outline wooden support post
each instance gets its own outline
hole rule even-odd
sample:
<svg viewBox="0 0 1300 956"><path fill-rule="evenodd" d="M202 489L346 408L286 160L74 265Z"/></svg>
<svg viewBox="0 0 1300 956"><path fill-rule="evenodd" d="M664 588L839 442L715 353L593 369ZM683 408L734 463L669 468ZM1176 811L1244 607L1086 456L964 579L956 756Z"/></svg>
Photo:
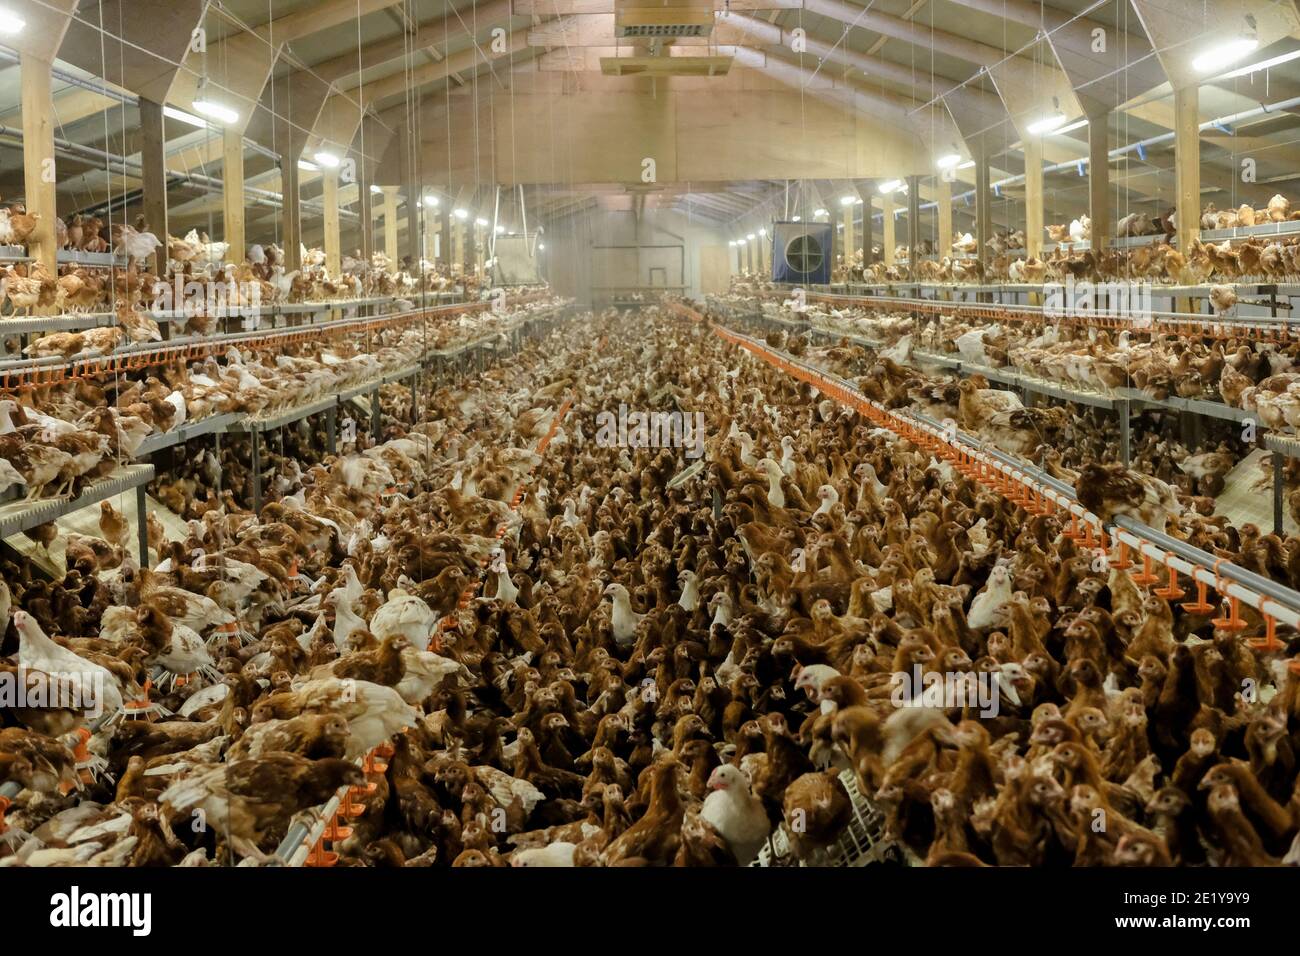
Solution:
<svg viewBox="0 0 1300 956"><path fill-rule="evenodd" d="M421 271L419 263L423 253L423 212L420 194L412 182L407 188L406 215L408 232L405 255L410 256L413 263L412 267L417 273Z"/></svg>
<svg viewBox="0 0 1300 956"><path fill-rule="evenodd" d="M441 238L439 242L440 250L440 260L445 268L449 268L452 258L452 233L451 212L448 203L443 203L438 209L439 226Z"/></svg>
<svg viewBox="0 0 1300 956"><path fill-rule="evenodd" d="M53 275L57 270L57 252L55 234L57 207L51 76L52 64L24 52L20 57L24 176L24 193L27 212L38 216L36 225L28 241L29 251Z"/></svg>
<svg viewBox="0 0 1300 956"><path fill-rule="evenodd" d="M875 180L866 180L864 184L858 188L859 195L865 192L863 199L862 247L864 254L864 268L871 264L871 248L873 243L874 217L872 198L875 188Z"/></svg>
<svg viewBox="0 0 1300 956"><path fill-rule="evenodd" d="M413 275L422 276L420 262L423 252L423 213L421 192L413 177L408 180L405 190L406 204L407 239L405 245L404 256L409 256L412 263Z"/></svg>
<svg viewBox="0 0 1300 956"><path fill-rule="evenodd" d="M1112 228L1110 213L1108 121L1108 113L1102 109L1089 115L1089 215L1091 222L1091 248L1096 251L1107 247L1110 243Z"/></svg>
<svg viewBox="0 0 1300 956"><path fill-rule="evenodd" d="M882 238L882 245L883 261L886 266L892 266L895 262L895 204L893 192L882 196L883 219Z"/></svg>
<svg viewBox="0 0 1300 956"><path fill-rule="evenodd" d="M281 216L282 227L281 231L285 262L284 267L286 273L299 269L301 265L301 212L299 200L300 178L296 155L291 148L281 158L281 177L283 196Z"/></svg>
<svg viewBox="0 0 1300 956"><path fill-rule="evenodd" d="M323 190L323 235L326 260L326 267L331 275L338 276L341 272L341 244L339 202L339 184L336 170L325 168L321 170Z"/></svg>
<svg viewBox="0 0 1300 956"><path fill-rule="evenodd" d="M986 150L982 147L975 152L976 188L976 236L977 244L976 257L982 264L986 264L989 251L988 242L992 235L991 192L989 163Z"/></svg>
<svg viewBox="0 0 1300 956"><path fill-rule="evenodd" d="M457 218L453 224L451 259L453 270L458 264L463 274L465 261L464 246L464 223Z"/></svg>
<svg viewBox="0 0 1300 956"><path fill-rule="evenodd" d="M951 255L951 250L953 239L952 184L940 177L936 184L937 198L937 225L936 239L937 247L936 252L941 257Z"/></svg>
<svg viewBox="0 0 1300 956"><path fill-rule="evenodd" d="M242 131L237 128L228 128L223 131L223 170L222 174L224 238L228 244L227 261L241 263L245 257L245 222L243 140Z"/></svg>
<svg viewBox="0 0 1300 956"><path fill-rule="evenodd" d="M358 193L358 203L360 215L359 236L359 249L362 260L368 265L371 260L371 255L375 245L374 240L375 228L373 195L368 181L363 180L357 183Z"/></svg>
<svg viewBox="0 0 1300 956"><path fill-rule="evenodd" d="M920 236L920 195L919 177L914 175L907 177L908 189L908 205L909 269L916 270L918 261L918 248ZM913 279L917 275L913 270Z"/></svg>
<svg viewBox="0 0 1300 956"><path fill-rule="evenodd" d="M1042 142L1038 136L1027 136L1024 141L1025 179L1025 202L1026 216L1025 221L1026 255L1032 257L1038 256L1041 250L1044 232L1044 209L1042 155Z"/></svg>
<svg viewBox="0 0 1300 956"><path fill-rule="evenodd" d="M851 203L843 207L843 229L842 248L843 264L846 276L851 263L855 249L854 238L854 219L855 205Z"/></svg>
<svg viewBox="0 0 1300 956"><path fill-rule="evenodd" d="M407 235L402 258L410 257L412 274L420 281L419 289L422 293L426 291L420 261L423 252L422 227L423 210L422 205L423 193L419 173L419 149L416 133L407 124L399 129L399 141L402 169L404 173L403 192L406 200L405 213L407 228ZM419 108L419 94L415 93L415 108Z"/></svg>
<svg viewBox="0 0 1300 956"><path fill-rule="evenodd" d="M1177 231L1178 248L1185 254L1189 251L1192 242L1198 238L1201 212L1199 145L1199 104L1198 87L1193 85L1175 91L1174 100Z"/></svg>
<svg viewBox="0 0 1300 956"><path fill-rule="evenodd" d="M143 213L148 230L154 233L163 244L154 253L153 272L160 277L164 276L168 259L167 240L168 228L163 108L161 104L142 98L138 103L141 129L142 200Z"/></svg>
<svg viewBox="0 0 1300 956"><path fill-rule="evenodd" d="M398 186L383 186L384 196L383 213L384 223L384 250L389 258L391 268L396 269L400 266L400 259L398 247L398 206L397 202Z"/></svg>

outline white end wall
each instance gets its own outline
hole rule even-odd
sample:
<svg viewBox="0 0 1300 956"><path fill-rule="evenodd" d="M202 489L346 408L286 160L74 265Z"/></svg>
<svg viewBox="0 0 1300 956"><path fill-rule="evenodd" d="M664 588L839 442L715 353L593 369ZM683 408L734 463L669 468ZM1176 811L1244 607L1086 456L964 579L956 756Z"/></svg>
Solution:
<svg viewBox="0 0 1300 956"><path fill-rule="evenodd" d="M604 296L611 287L649 287L653 282L670 287L681 286L688 298L701 298L705 290L701 286L702 272L708 272L708 280L716 285L718 268L702 269L702 250L711 247L727 248L727 233L712 220L695 219L677 211L646 209L638 223L631 211L594 210L569 217L548 226L543 239L546 245L544 271L557 293L572 297L585 305ZM714 252L712 262L720 261Z"/></svg>

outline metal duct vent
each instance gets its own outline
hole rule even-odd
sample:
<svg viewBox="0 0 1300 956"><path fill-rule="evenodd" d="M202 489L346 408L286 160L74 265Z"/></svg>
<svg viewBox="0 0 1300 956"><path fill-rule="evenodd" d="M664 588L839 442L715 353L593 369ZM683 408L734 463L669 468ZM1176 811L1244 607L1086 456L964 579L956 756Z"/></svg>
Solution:
<svg viewBox="0 0 1300 956"><path fill-rule="evenodd" d="M632 24L624 25L619 33L623 38L697 37L706 36L711 28L711 24Z"/></svg>
<svg viewBox="0 0 1300 956"><path fill-rule="evenodd" d="M615 33L617 37L636 39L668 39L706 37L711 33L714 21L712 4L694 0L628 0L615 0Z"/></svg>

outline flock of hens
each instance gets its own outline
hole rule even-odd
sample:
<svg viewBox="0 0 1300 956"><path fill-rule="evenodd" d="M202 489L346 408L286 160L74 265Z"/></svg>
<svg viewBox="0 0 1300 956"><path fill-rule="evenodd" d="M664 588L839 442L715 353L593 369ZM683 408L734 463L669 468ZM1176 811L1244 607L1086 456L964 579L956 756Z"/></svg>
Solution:
<svg viewBox="0 0 1300 956"><path fill-rule="evenodd" d="M9 315L31 315L34 310L67 314L114 311L131 341L157 341L161 336L149 312L159 300L154 284L225 283L234 289L229 306L328 301L385 296L410 296L420 292L441 292L459 283L471 297L478 292L479 278L455 264L450 270L428 260L393 262L382 251L365 258L359 253L343 257L337 275L329 271L324 250L301 246L299 268L287 270L284 252L277 244L251 246L243 263L226 262L229 243L211 241L206 234L193 229L183 238L167 236L162 276L150 271L151 260L164 243L149 230L145 219L111 226L111 243L100 234L105 226L101 218L76 215L66 225L61 218L56 222L56 239L59 250L99 253L112 251L125 259L125 267L115 268L73 262L63 263L54 274L40 261L12 264L0 271L0 305L8 304ZM39 218L18 206L0 207L0 245L26 246ZM213 324L209 315L195 315L184 331L194 334L210 334ZM111 350L120 340L120 334L106 344L94 342L99 352Z"/></svg>
<svg viewBox="0 0 1300 956"><path fill-rule="evenodd" d="M89 729L79 713L49 708L0 709L0 784L16 791L4 817L0 865L250 865L271 863L288 828L346 786L363 809L333 848L344 866L550 866L829 863L861 800L879 810L896 857L933 865L1258 865L1300 862L1300 678L1286 666L1296 635L1281 628L1282 651L1251 650L1263 624L1247 610L1245 632L1224 631L1099 562L1050 515L1030 515L901 439L720 341L707 327L647 310L633 317L586 316L565 324L479 376L415 397L415 425L386 417L384 442L288 472L259 515L216 502L148 567L87 553L53 584L13 564L2 568L0 671L97 674L113 717ZM1159 480L1093 461L1069 461L1080 496L1102 514L1134 514L1286 583L1300 584L1300 543L1202 517ZM821 363L892 405L948 402L953 416L1002 415L992 391L931 381L872 348L813 349L801 336L780 336L775 345ZM596 415L617 407L705 414L708 438L700 469L673 447L611 447L597 439ZM1000 694L995 716L967 706L895 706L892 675L914 671L990 675ZM1011 426L1061 432L1077 425L1047 409L1021 409Z"/></svg>
<svg viewBox="0 0 1300 956"><path fill-rule="evenodd" d="M841 256L832 275L833 282L978 282L998 280L1034 284L1046 282L1123 280L1188 285L1214 282L1224 286L1214 304L1220 313L1229 310L1236 300L1228 296L1232 282L1278 283L1295 280L1300 274L1300 244L1291 236L1271 238L1265 236L1215 242L1193 241L1185 254L1174 247L1177 217L1173 211L1160 218L1137 212L1122 217L1116 225L1116 237L1162 236L1159 240L1129 248L1107 248L1099 252L1079 246L1091 239L1091 222L1086 214L1068 224L1046 225L1047 238L1056 245L1045 256L1025 256L1025 235L1019 230L996 233L987 243L992 257L984 263L973 257L979 243L969 232L954 240L950 253L934 259L929 248L920 249L930 257L910 266L908 246L897 246L892 265L885 265L880 245L874 245L868 258L860 248L845 262ZM1213 230L1286 222L1300 218L1300 210L1292 211L1290 201L1279 193L1261 210L1244 204L1236 210L1218 211L1211 202L1202 213L1201 230Z"/></svg>
<svg viewBox="0 0 1300 956"><path fill-rule="evenodd" d="M303 405L416 363L424 354L483 336L495 336L499 345L506 341L506 332L529 313L552 307L550 301L531 303L520 310L507 312L414 314L411 320L375 330L353 332L269 349L231 346L221 355L187 363L182 352L168 364L98 379L82 377L35 386L21 404L12 398L0 400L0 493L21 484L28 498L75 494L91 481L134 459L145 438L215 415L268 416ZM72 355L73 344L55 354L50 339L81 338L95 331L116 332L111 328L78 333L54 333L37 340L38 354Z"/></svg>
<svg viewBox="0 0 1300 956"><path fill-rule="evenodd" d="M1205 339L1135 327L1118 333L1076 324L1029 321L999 324L941 315L920 321L907 314L878 308L806 306L797 314L762 295L752 282L732 296L736 306L790 321L808 322L820 331L874 344L899 381L908 381L910 391L897 400L981 434L1003 450L1050 463L1060 458L1059 447L1079 461L1098 460L1112 453L1120 440L1114 414L1078 409L1066 419L1064 409L1024 408L1014 392L988 389L989 381L979 370L1006 372L1082 394L1124 397L1131 388L1157 402L1172 398L1217 402L1246 413L1270 433L1290 434L1300 427L1300 356L1294 344L1244 335ZM1155 407L1140 413L1132 460L1136 469L1177 487L1191 508L1210 515L1229 475L1253 449L1258 439L1244 440L1243 424L1227 418L1203 419L1196 440L1186 445L1168 435L1179 428L1177 411ZM1284 465L1287 513L1300 525L1300 463L1288 458ZM1252 482L1260 492L1270 488L1275 456L1265 455ZM940 369L939 360L960 360L972 384L964 386Z"/></svg>

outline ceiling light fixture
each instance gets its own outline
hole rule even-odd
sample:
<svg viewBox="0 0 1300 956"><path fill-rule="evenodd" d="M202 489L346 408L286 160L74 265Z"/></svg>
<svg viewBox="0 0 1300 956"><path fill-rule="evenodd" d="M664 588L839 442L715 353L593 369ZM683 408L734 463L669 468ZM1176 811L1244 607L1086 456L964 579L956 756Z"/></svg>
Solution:
<svg viewBox="0 0 1300 956"><path fill-rule="evenodd" d="M1192 61L1192 68L1200 74L1219 70L1245 57L1258 48L1259 42L1257 38L1248 36L1239 36L1233 39L1213 47L1196 56Z"/></svg>
<svg viewBox="0 0 1300 956"><path fill-rule="evenodd" d="M195 127L205 129L210 128L206 120L185 111L168 106L164 106L163 111L164 116Z"/></svg>
<svg viewBox="0 0 1300 956"><path fill-rule="evenodd" d="M1300 57L1300 48L1256 63L1242 67L1221 75L1217 79L1229 79L1247 75L1292 61Z"/></svg>
<svg viewBox="0 0 1300 956"><path fill-rule="evenodd" d="M1088 120L1085 118L1052 131L1057 135L1068 133L1089 125Z"/></svg>
<svg viewBox="0 0 1300 956"><path fill-rule="evenodd" d="M453 210L453 215L459 220L466 220L468 217L468 211L462 208Z"/></svg>
<svg viewBox="0 0 1300 956"><path fill-rule="evenodd" d="M423 204L427 207L433 208L438 206L440 201L436 196L428 195L423 198ZM464 216L459 213L464 211L457 211L458 218L464 218Z"/></svg>
<svg viewBox="0 0 1300 956"><path fill-rule="evenodd" d="M303 159L299 159L297 162L298 169L310 172L319 172L319 167L313 163Z"/></svg>
<svg viewBox="0 0 1300 956"><path fill-rule="evenodd" d="M233 124L239 120L239 113L233 109L217 102L205 99L197 99L192 102L192 107L197 113L226 124Z"/></svg>
<svg viewBox="0 0 1300 956"><path fill-rule="evenodd" d="M801 217L799 215L795 215L791 217L793 222L797 222L801 221Z"/></svg>
<svg viewBox="0 0 1300 956"><path fill-rule="evenodd" d="M840 201L842 206L850 206L855 204L858 200L853 195L844 195Z"/></svg>
<svg viewBox="0 0 1300 956"><path fill-rule="evenodd" d="M24 20L12 13L6 10L0 10L0 34L12 35L21 32L24 28L26 24Z"/></svg>
<svg viewBox="0 0 1300 956"><path fill-rule="evenodd" d="M879 192L883 194L888 194L899 190L904 184L902 180L898 179L892 179L881 184L878 188Z"/></svg>
<svg viewBox="0 0 1300 956"><path fill-rule="evenodd" d="M341 161L339 157L331 152L323 150L315 153L314 159L320 166L328 168L336 168L340 165Z"/></svg>
<svg viewBox="0 0 1300 956"><path fill-rule="evenodd" d="M1057 130L1065 124L1067 118L1063 112L1057 110L1029 123L1025 130L1031 135L1038 135L1052 132Z"/></svg>
<svg viewBox="0 0 1300 956"><path fill-rule="evenodd" d="M760 228L758 231L758 236L766 237L768 231L764 228Z"/></svg>
<svg viewBox="0 0 1300 956"><path fill-rule="evenodd" d="M823 208L819 208L814 211L814 217L823 217L828 216L828 211Z"/></svg>
<svg viewBox="0 0 1300 956"><path fill-rule="evenodd" d="M382 194L383 190L381 186L372 183L369 187L369 191L373 194Z"/></svg>
<svg viewBox="0 0 1300 956"><path fill-rule="evenodd" d="M950 153L936 159L936 167L940 169L946 169L956 167L962 160L961 154L956 153Z"/></svg>
<svg viewBox="0 0 1300 956"><path fill-rule="evenodd" d="M479 227L485 227L489 225L489 221L486 219L478 216L475 220L475 224Z"/></svg>

